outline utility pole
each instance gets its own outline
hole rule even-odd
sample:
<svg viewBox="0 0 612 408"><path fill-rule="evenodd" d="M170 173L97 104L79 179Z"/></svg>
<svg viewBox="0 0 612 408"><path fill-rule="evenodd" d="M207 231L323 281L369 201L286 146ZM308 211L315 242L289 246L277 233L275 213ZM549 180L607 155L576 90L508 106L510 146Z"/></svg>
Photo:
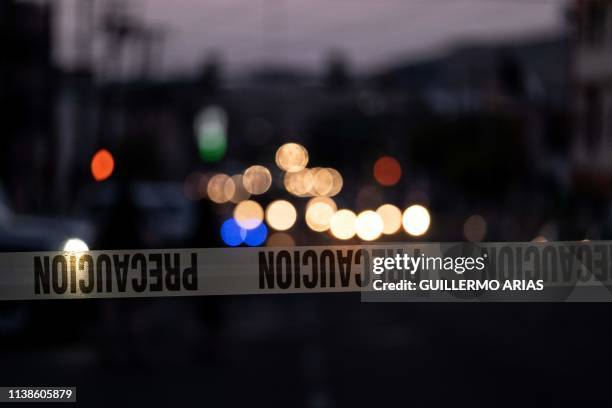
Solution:
<svg viewBox="0 0 612 408"><path fill-rule="evenodd" d="M163 26L145 26L144 23L140 30L141 61L140 74L142 80L149 80L153 76L156 66L159 66L159 59L161 55L161 46L167 33Z"/></svg>
<svg viewBox="0 0 612 408"><path fill-rule="evenodd" d="M77 69L88 70L93 70L93 51L94 29L94 0L75 0L76 12L76 23L77 25L75 39L75 46L76 58L75 65Z"/></svg>

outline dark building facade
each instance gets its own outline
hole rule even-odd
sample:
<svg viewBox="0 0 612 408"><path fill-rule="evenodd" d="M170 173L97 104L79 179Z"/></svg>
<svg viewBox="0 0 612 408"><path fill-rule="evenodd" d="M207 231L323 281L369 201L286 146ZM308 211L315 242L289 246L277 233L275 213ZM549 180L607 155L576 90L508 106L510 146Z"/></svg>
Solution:
<svg viewBox="0 0 612 408"><path fill-rule="evenodd" d="M2 112L0 147L0 178L11 205L18 211L37 211L48 207L49 190L54 173L54 163L58 158L55 151L54 117L55 79L56 73L52 60L52 20L53 8L51 3L29 3L8 0L0 2L0 105Z"/></svg>

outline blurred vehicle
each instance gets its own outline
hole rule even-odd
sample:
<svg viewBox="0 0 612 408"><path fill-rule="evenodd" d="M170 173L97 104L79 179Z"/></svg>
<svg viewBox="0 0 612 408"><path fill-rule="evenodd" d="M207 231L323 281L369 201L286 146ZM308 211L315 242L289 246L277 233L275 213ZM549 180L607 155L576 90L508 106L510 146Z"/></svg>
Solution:
<svg viewBox="0 0 612 408"><path fill-rule="evenodd" d="M34 215L17 215L9 207L3 191L0 188L0 251L5 252L38 251L58 251L71 248L77 242L80 246L93 242L95 234L95 228L89 221L67 217L49 217ZM73 323L72 318L78 317L73 311L69 319L57 319L57 316L66 315L61 310L67 306L63 302L52 305L42 302L3 302L0 306L0 342L4 344L9 343L22 344L24 338L46 341L53 337L53 333L61 333L61 337L72 334ZM54 330L48 330L52 326ZM79 314L83 312L82 308Z"/></svg>

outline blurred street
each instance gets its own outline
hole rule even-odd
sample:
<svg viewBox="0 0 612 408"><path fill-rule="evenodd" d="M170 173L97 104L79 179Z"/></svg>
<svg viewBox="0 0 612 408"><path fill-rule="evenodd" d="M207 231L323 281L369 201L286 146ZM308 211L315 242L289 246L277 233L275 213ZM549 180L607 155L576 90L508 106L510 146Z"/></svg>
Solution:
<svg viewBox="0 0 612 408"><path fill-rule="evenodd" d="M224 298L220 300L227 323L215 336L194 327L195 312L189 300L125 300L119 307L129 304L135 313L157 316L145 323L135 316L133 323L134 338L121 335L122 341L114 342L114 353L123 355L122 360L105 360L92 343L103 342L105 337L93 340L94 332L62 346L51 347L42 337L36 346L21 347L2 353L3 368L2 382L6 384L77 384L79 401L89 406L144 404L151 406L192 405L195 400L215 406L235 406L263 400L269 406L315 407L393 405L400 401L423 406L468 401L474 406L558 405L571 407L575 402L600 404L607 400L605 378L596 373L605 371L611 356L604 346L587 344L586 339L607 338L609 331L605 323L608 307L580 305L562 307L558 305L378 304L359 304L358 295L299 295L294 296ZM509 387L521 389L500 399Z"/></svg>

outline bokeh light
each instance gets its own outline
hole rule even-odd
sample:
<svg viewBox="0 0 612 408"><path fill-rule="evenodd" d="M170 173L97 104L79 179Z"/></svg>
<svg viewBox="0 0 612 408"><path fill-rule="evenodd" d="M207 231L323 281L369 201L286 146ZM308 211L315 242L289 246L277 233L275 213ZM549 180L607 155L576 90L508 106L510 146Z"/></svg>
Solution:
<svg viewBox="0 0 612 408"><path fill-rule="evenodd" d="M402 214L401 210L397 207L391 204L385 204L381 206L376 211L381 218L383 222L383 234L390 235L394 234L398 232L402 225Z"/></svg>
<svg viewBox="0 0 612 408"><path fill-rule="evenodd" d="M246 230L239 225L234 218L230 218L223 223L221 227L221 237L224 243L229 246L233 247L238 246L243 243L246 237Z"/></svg>
<svg viewBox="0 0 612 408"><path fill-rule="evenodd" d="M62 246L62 250L68 252L84 252L89 251L89 247L88 246L82 239L78 238L70 238L64 242Z"/></svg>
<svg viewBox="0 0 612 408"><path fill-rule="evenodd" d="M272 228L279 231L285 231L289 229L294 225L297 218L297 213L295 207L289 202L285 200L277 200L268 205L265 215L268 225Z"/></svg>
<svg viewBox="0 0 612 408"><path fill-rule="evenodd" d="M431 219L429 212L426 208L420 205L413 205L406 209L403 215L402 222L404 228L407 233L413 236L420 236L426 233L429 228Z"/></svg>
<svg viewBox="0 0 612 408"><path fill-rule="evenodd" d="M398 183L401 177L402 173L401 167L398 161L394 158L387 156L383 156L376 161L374 167L373 171L374 177L378 183L384 186L392 186Z"/></svg>
<svg viewBox="0 0 612 408"><path fill-rule="evenodd" d="M262 245L266 241L268 233L267 227L264 223L260 223L256 228L246 231L246 236L244 242L247 245L253 247Z"/></svg>
<svg viewBox="0 0 612 408"><path fill-rule="evenodd" d="M270 235L266 243L266 246L271 247L295 247L295 241L291 235L287 233L283 232L277 232Z"/></svg>
<svg viewBox="0 0 612 408"><path fill-rule="evenodd" d="M315 197L309 201L306 207L305 221L308 227L314 231L319 232L327 231L330 227L331 218L337 210L336 203L331 198L325 197Z"/></svg>
<svg viewBox="0 0 612 408"><path fill-rule="evenodd" d="M342 240L346 240L350 239L356 235L355 227L356 215L351 211L347 209L343 209L338 211L331 217L330 224L330 229L332 234L337 238Z"/></svg>
<svg viewBox="0 0 612 408"><path fill-rule="evenodd" d="M307 150L303 146L296 143L286 143L277 150L275 158L277 166L284 171L289 172L297 172L303 170L307 165L309 158Z"/></svg>
<svg viewBox="0 0 612 408"><path fill-rule="evenodd" d="M105 149L101 149L94 154L91 161L91 171L92 175L96 181L103 181L109 178L112 174L114 170L115 165L113 156L109 151Z"/></svg>
<svg viewBox="0 0 612 408"><path fill-rule="evenodd" d="M223 186L223 193L227 201L232 201L230 200L234 197L236 190L236 185L233 178L232 177L228 177L225 182Z"/></svg>
<svg viewBox="0 0 612 408"><path fill-rule="evenodd" d="M272 177L270 172L265 166L255 165L250 167L245 171L242 179L245 190L251 194L256 195L264 194L270 188L272 181Z"/></svg>
<svg viewBox="0 0 612 408"><path fill-rule="evenodd" d="M331 175L333 180L332 187L328 193L327 194L328 197L332 197L337 195L338 194L339 194L343 187L343 179L340 173L336 170L332 168L326 168L326 169Z"/></svg>
<svg viewBox="0 0 612 408"><path fill-rule="evenodd" d="M224 188L226 197L232 202L237 204L242 201L246 200L250 198L250 193L244 188L243 181L243 176L239 174L233 176L226 181Z"/></svg>
<svg viewBox="0 0 612 408"><path fill-rule="evenodd" d="M334 185L334 177L328 169L324 168L313 168L311 172L313 178L312 195L321 196L327 196L331 192Z"/></svg>
<svg viewBox="0 0 612 408"><path fill-rule="evenodd" d="M375 240L380 237L383 231L384 227L383 221L380 215L373 211L369 210L360 213L357 217L355 221L355 231L358 237L366 241L371 241Z"/></svg>
<svg viewBox="0 0 612 408"><path fill-rule="evenodd" d="M287 191L294 195L301 197L314 196L324 196L331 197L337 195L342 189L343 185L343 181L342 177L338 171L332 168L323 168L318 167L309 169L308 168L292 173L289 172L285 173L284 181L284 185Z"/></svg>
<svg viewBox="0 0 612 408"><path fill-rule="evenodd" d="M464 235L467 240L471 242L481 242L485 238L487 230L487 224L485 220L482 216L478 215L471 215L465 222L463 228Z"/></svg>
<svg viewBox="0 0 612 408"><path fill-rule="evenodd" d="M313 191L314 181L312 172L308 169L304 169L297 172L289 173L285 173L284 182L285 187L287 191L294 195L301 197L305 197L309 195Z"/></svg>
<svg viewBox="0 0 612 408"><path fill-rule="evenodd" d="M215 106L211 106L202 110L197 116L195 120L194 127L199 154L202 160L209 162L215 162L221 160L225 155L227 148L227 116L225 112L221 107Z"/></svg>
<svg viewBox="0 0 612 408"><path fill-rule="evenodd" d="M234 212L234 218L239 226L247 230L251 230L256 228L263 222L264 214L263 209L260 204L252 200L246 200L241 202L235 207Z"/></svg>
<svg viewBox="0 0 612 408"><path fill-rule="evenodd" d="M231 180L229 176L225 174L215 174L208 182L207 189L206 189L208 197L210 200L218 204L225 203L229 201L231 197L226 194L226 183Z"/></svg>
<svg viewBox="0 0 612 408"><path fill-rule="evenodd" d="M323 203L327 205L331 208L334 213L337 211L337 206L335 202L332 198L326 197L315 197L310 199L306 205L306 210L307 210L312 206L315 204L319 203Z"/></svg>

